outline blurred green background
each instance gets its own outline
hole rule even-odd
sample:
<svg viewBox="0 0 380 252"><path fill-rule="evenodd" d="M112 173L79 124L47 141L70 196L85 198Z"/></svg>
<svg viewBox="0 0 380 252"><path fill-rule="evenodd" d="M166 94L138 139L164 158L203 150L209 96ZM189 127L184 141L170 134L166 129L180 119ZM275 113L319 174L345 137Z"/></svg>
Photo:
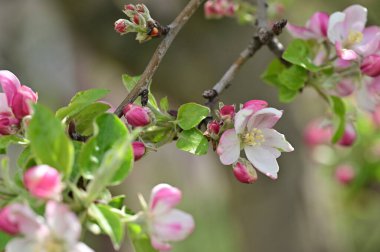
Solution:
<svg viewBox="0 0 380 252"><path fill-rule="evenodd" d="M302 130L308 120L323 113L325 108L322 101L311 91L307 90L291 104L278 103L276 89L264 84L259 77L273 56L267 49L263 49L241 69L232 86L222 95L221 100L227 104L244 102L250 99L267 99L272 106L285 111L284 117L277 126L278 131L284 133L295 148L294 152L283 155L280 159L280 172L278 181L273 181L260 174L257 182L252 185L243 185L234 179L231 168L222 166L212 149L207 156L197 157L177 150L174 145L168 145L137 163L132 174L123 185L113 189L117 193L124 193L128 196L126 202L133 210L139 210L137 192L148 197L152 186L163 182L171 184L183 190L183 201L179 208L194 214L196 229L188 239L175 245L175 252L213 251L224 252L251 252L366 251L380 251L380 202L377 195L364 204L353 204L343 199L342 188L333 181L330 174L314 166L302 141ZM99 87L112 89L111 95L106 100L116 107L126 95L121 82L121 74L138 75L142 72L160 40L154 40L144 44L138 44L132 35L120 36L113 29L114 20L125 17L121 11L123 5L128 2L117 0L0 0L0 68L12 70L23 82L39 92L39 101L55 109L66 104L78 90ZM153 81L153 92L159 97L168 96L174 109L179 104L191 101L203 103L202 92L216 83L231 63L248 43L253 33L253 28L248 26L238 26L233 19L204 20L203 11L199 10L181 32L169 50ZM369 8L369 23L380 24L380 0L355 1L339 0L334 1L302 0L287 0L285 16L292 23L302 25L317 10L332 12L341 10L353 3L361 4ZM183 0L144 0L153 15L163 24L168 24L187 2ZM100 239L88 236L88 243L98 251L112 251L111 244L106 238ZM280 38L285 45L290 37L285 33ZM132 251L127 240L122 251Z"/></svg>

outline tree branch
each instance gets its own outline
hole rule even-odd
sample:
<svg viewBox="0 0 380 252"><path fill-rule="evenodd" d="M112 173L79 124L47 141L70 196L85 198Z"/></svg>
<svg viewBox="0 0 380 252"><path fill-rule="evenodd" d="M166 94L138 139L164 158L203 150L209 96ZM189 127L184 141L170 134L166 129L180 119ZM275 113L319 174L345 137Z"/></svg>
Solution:
<svg viewBox="0 0 380 252"><path fill-rule="evenodd" d="M159 66L162 60L171 44L178 33L187 22L190 18L195 12L203 1L204 0L191 0L181 12L169 26L169 32L158 46L149 63L145 69L141 77L136 85L122 102L117 108L114 113L121 118L122 112L124 106L135 101L142 92L147 89L150 82L151 82L152 78Z"/></svg>

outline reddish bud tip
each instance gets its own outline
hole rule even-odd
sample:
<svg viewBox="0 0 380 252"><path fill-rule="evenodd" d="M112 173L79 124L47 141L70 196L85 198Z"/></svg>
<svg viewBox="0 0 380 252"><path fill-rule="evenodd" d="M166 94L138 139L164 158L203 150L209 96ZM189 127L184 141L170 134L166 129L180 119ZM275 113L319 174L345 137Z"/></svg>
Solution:
<svg viewBox="0 0 380 252"><path fill-rule="evenodd" d="M346 124L345 130L343 135L339 142L340 145L343 146L352 146L354 143L356 139L356 131L354 127L351 123L347 123L349 124Z"/></svg>
<svg viewBox="0 0 380 252"><path fill-rule="evenodd" d="M235 114L235 106L233 105L225 105L220 108L219 112L222 118L233 118Z"/></svg>
<svg viewBox="0 0 380 252"><path fill-rule="evenodd" d="M135 6L132 4L126 4L128 5L124 5L124 10L128 10L133 11L135 10Z"/></svg>
<svg viewBox="0 0 380 252"><path fill-rule="evenodd" d="M251 100L244 103L243 108L247 108L252 109L255 111L261 110L262 109L268 107L268 102L267 102L263 100Z"/></svg>
<svg viewBox="0 0 380 252"><path fill-rule="evenodd" d="M253 167L249 162L242 162L238 161L233 167L233 172L237 180L243 183L245 183L249 184L255 182L257 179L257 175L256 171Z"/></svg>
<svg viewBox="0 0 380 252"><path fill-rule="evenodd" d="M133 150L134 156L134 160L136 161L142 158L142 157L145 153L146 150L145 147L144 143L136 141L132 143Z"/></svg>
<svg viewBox="0 0 380 252"><path fill-rule="evenodd" d="M354 180L355 176L355 172L352 166L350 165L341 165L339 166L338 166L335 173L335 177L338 182L344 185L346 185L350 183Z"/></svg>
<svg viewBox="0 0 380 252"><path fill-rule="evenodd" d="M139 106L134 104L129 104L125 106L123 110L124 116L129 124L134 127L142 127L147 125L150 124L151 120L149 113L149 109L144 107Z"/></svg>
<svg viewBox="0 0 380 252"><path fill-rule="evenodd" d="M114 27L115 31L116 31L121 34L123 34L127 32L127 28L128 26L124 19L120 19L118 20L114 23Z"/></svg>
<svg viewBox="0 0 380 252"><path fill-rule="evenodd" d="M215 135L219 134L220 130L220 125L217 121L213 120L215 121L211 121L207 126L208 132L211 134L217 134Z"/></svg>

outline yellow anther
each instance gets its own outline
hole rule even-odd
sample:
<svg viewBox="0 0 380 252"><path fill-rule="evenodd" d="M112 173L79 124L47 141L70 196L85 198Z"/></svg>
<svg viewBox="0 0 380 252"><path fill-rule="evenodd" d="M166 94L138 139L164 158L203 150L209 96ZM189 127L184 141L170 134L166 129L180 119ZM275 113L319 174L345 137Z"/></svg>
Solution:
<svg viewBox="0 0 380 252"><path fill-rule="evenodd" d="M348 34L348 39L347 43L350 45L352 45L360 43L363 39L363 34L361 32L355 31L350 31L349 36Z"/></svg>
<svg viewBox="0 0 380 252"><path fill-rule="evenodd" d="M244 144L254 146L258 146L262 144L265 140L264 136L261 130L257 128L255 128L248 132L242 135L242 140Z"/></svg>

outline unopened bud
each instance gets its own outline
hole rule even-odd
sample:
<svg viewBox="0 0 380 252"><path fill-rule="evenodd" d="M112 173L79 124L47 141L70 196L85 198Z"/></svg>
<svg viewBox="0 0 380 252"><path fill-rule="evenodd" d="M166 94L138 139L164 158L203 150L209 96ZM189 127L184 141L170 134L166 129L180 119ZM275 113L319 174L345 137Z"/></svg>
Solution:
<svg viewBox="0 0 380 252"><path fill-rule="evenodd" d="M243 183L247 183L249 184L255 182L257 179L257 175L256 171L252 165L252 164L247 161L245 161L242 159L236 163L233 167L233 172L237 180Z"/></svg>
<svg viewBox="0 0 380 252"><path fill-rule="evenodd" d="M345 129L344 133L342 137L339 142L340 145L343 146L352 146L354 143L356 139L356 131L352 123L347 123Z"/></svg>
<svg viewBox="0 0 380 252"><path fill-rule="evenodd" d="M134 11L135 10L135 6L132 4L126 4L128 5L124 5L124 10L125 10L128 11L126 10Z"/></svg>
<svg viewBox="0 0 380 252"><path fill-rule="evenodd" d="M129 104L125 106L123 110L124 116L129 124L134 127L142 127L147 125L151 123L151 119L149 113L149 109L145 107L143 107L133 104Z"/></svg>
<svg viewBox="0 0 380 252"><path fill-rule="evenodd" d="M52 199L59 200L61 197L61 192L63 188L61 181L61 176L57 170L47 165L38 165L27 170L24 174L24 184L27 189L30 193L32 195L38 198L43 199Z"/></svg>
<svg viewBox="0 0 380 252"><path fill-rule="evenodd" d="M142 158L142 157L145 153L146 149L144 143L137 141L133 142L132 144L134 156L134 161L136 161Z"/></svg>
<svg viewBox="0 0 380 252"><path fill-rule="evenodd" d="M5 207L0 210L0 230L10 235L15 235L19 233L20 232L18 224L15 220L14 221L10 215L10 209L9 207Z"/></svg>
<svg viewBox="0 0 380 252"><path fill-rule="evenodd" d="M267 102L263 100L251 100L244 103L243 108L247 108L252 109L255 111L261 110L262 109L268 107L268 102Z"/></svg>
<svg viewBox="0 0 380 252"><path fill-rule="evenodd" d="M120 19L115 22L114 27L115 31L116 31L121 34L125 34L127 31L128 26L126 20L124 19Z"/></svg>
<svg viewBox="0 0 380 252"><path fill-rule="evenodd" d="M326 144L330 142L333 133L332 128L330 124L326 125L322 125L324 124L318 120L309 123L304 132L304 140L307 145L311 147L314 147L321 144Z"/></svg>
<svg viewBox="0 0 380 252"><path fill-rule="evenodd" d="M220 115L222 118L223 119L229 118L233 118L235 114L235 106L233 105L225 105L221 107L219 111Z"/></svg>
<svg viewBox="0 0 380 252"><path fill-rule="evenodd" d="M220 130L220 124L215 120L211 121L207 126L207 129L210 134L215 134L215 135L219 134Z"/></svg>
<svg viewBox="0 0 380 252"><path fill-rule="evenodd" d="M346 185L352 182L355 177L355 172L352 166L350 165L341 165L336 168L335 176L336 180L342 184Z"/></svg>
<svg viewBox="0 0 380 252"><path fill-rule="evenodd" d="M371 77L376 77L380 75L380 55L375 55L372 55L365 57L360 67L362 73Z"/></svg>

